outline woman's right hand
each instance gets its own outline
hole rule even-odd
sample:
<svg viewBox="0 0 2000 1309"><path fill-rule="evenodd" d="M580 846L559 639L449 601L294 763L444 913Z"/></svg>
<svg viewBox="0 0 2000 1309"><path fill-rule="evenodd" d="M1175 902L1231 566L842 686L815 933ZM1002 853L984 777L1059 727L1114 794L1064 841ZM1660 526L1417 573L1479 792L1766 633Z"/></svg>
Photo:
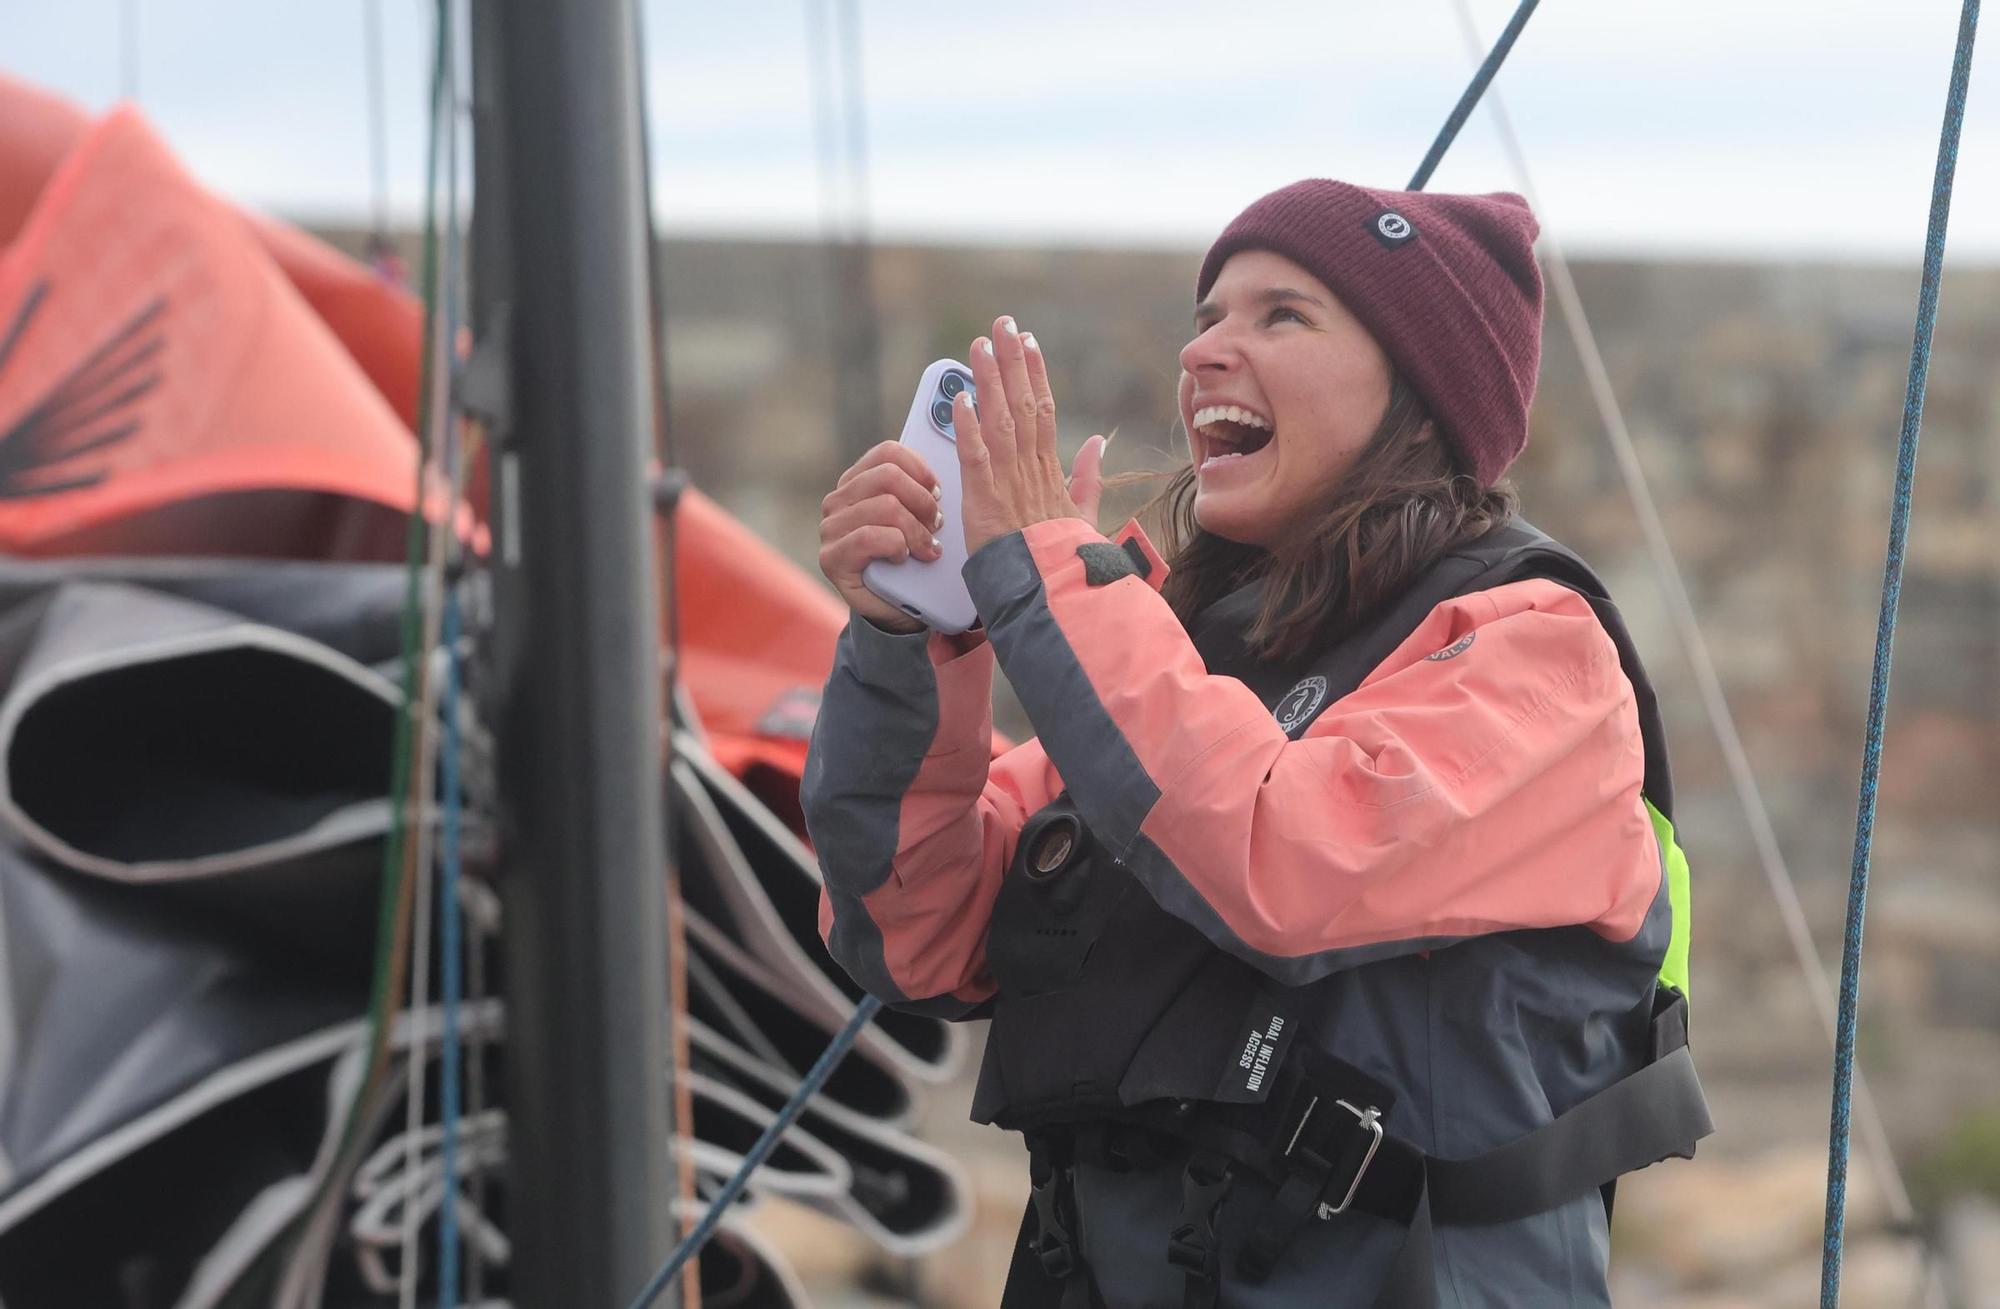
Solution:
<svg viewBox="0 0 2000 1309"><path fill-rule="evenodd" d="M835 489L822 500L820 568L852 610L886 630L907 634L923 630L924 625L867 588L861 578L863 566L875 560L936 559L943 554L933 535L942 524L938 482L921 457L899 442L882 442L869 450L840 476Z"/></svg>

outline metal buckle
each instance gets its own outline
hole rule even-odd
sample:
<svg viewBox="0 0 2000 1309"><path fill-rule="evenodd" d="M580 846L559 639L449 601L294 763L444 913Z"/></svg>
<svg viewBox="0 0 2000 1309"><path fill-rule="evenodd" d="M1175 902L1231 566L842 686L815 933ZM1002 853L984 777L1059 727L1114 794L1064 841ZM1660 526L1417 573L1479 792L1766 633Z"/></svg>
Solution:
<svg viewBox="0 0 2000 1309"><path fill-rule="evenodd" d="M1372 1137L1344 1197L1337 1206L1321 1201L1315 1213L1320 1220L1329 1220L1345 1212L1352 1203L1381 1145L1384 1134L1380 1121L1380 1111L1374 1106L1363 1109L1343 1100L1336 1100L1337 1106L1356 1116L1360 1127L1372 1133ZM1294 1144L1298 1137L1294 1132ZM1308 1117L1312 1106L1308 1106Z"/></svg>

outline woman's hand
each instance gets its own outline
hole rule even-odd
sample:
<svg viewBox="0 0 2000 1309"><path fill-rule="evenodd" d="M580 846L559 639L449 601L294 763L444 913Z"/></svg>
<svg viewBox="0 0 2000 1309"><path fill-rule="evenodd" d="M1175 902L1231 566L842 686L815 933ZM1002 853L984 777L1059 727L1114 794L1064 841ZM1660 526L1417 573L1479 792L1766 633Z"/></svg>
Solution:
<svg viewBox="0 0 2000 1309"><path fill-rule="evenodd" d="M867 589L860 576L865 565L875 560L936 559L941 555L933 534L942 523L936 478L920 456L898 442L883 442L872 448L844 472L822 503L820 568L852 610L884 629L905 634L922 630L924 625Z"/></svg>
<svg viewBox="0 0 2000 1309"><path fill-rule="evenodd" d="M961 468L963 526L968 556L992 540L1048 519L1079 516L1094 525L1101 491L1105 436L1093 436L1081 449L1066 481L1058 455L1056 410L1042 353L1032 334L1021 334L1010 316L995 321L992 339L981 337L972 344L970 363L982 405L976 411L969 394L961 393L954 402L956 445Z"/></svg>

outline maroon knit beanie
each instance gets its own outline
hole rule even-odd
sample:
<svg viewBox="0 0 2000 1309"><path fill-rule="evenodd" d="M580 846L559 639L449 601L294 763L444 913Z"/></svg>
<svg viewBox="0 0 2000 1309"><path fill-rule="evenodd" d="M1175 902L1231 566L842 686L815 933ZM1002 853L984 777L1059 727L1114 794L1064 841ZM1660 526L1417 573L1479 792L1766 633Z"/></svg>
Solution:
<svg viewBox="0 0 2000 1309"><path fill-rule="evenodd" d="M1474 195L1375 190L1326 179L1308 179L1263 196L1232 221L1207 253L1197 279L1196 300L1205 298L1227 258L1243 249L1267 249L1291 259L1318 277L1367 328L1423 400L1482 487L1493 484L1524 448L1539 362L1543 288L1531 246L1540 228L1523 197L1509 193Z"/></svg>

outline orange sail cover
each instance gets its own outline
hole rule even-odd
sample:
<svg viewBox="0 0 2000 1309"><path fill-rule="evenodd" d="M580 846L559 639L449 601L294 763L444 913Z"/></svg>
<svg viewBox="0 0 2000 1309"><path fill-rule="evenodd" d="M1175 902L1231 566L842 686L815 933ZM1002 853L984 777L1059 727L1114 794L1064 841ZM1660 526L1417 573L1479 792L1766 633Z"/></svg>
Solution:
<svg viewBox="0 0 2000 1309"><path fill-rule="evenodd" d="M806 741L847 609L833 594L705 496L691 490L682 494L676 520L675 594L680 613L682 659L680 671L717 761L742 777L759 762L789 776L795 786L802 769Z"/></svg>
<svg viewBox="0 0 2000 1309"><path fill-rule="evenodd" d="M414 491L422 310L415 297L305 232L238 210L194 182L134 109L119 108L97 122L63 99L0 75L0 553L166 553L400 560ZM689 490L678 504L675 600L680 614L681 679L717 759L792 814L810 726L847 610L828 590L705 496ZM475 475L471 512L482 509Z"/></svg>
<svg viewBox="0 0 2000 1309"><path fill-rule="evenodd" d="M91 127L48 181L12 245L0 256L0 550L30 554L123 551L394 557L400 550L393 520L414 503L416 446L409 430L236 214L192 180L134 110L122 107Z"/></svg>
<svg viewBox="0 0 2000 1309"><path fill-rule="evenodd" d="M421 358L422 304L416 296L307 233L267 217L233 210L302 296L328 326L409 429L416 429ZM0 248L14 240L60 163L81 144L91 127L90 115L72 102L0 73Z"/></svg>

